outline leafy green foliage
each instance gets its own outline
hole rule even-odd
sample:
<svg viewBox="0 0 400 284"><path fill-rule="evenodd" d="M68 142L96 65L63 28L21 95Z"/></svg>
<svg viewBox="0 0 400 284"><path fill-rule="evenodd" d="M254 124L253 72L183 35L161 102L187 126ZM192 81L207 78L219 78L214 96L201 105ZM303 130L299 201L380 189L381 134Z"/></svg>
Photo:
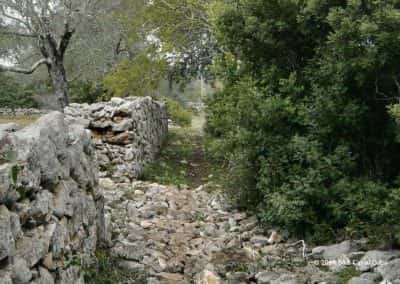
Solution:
<svg viewBox="0 0 400 284"><path fill-rule="evenodd" d="M345 284L349 282L351 278L356 277L360 275L360 272L353 266L348 266L336 273L337 277L338 284Z"/></svg>
<svg viewBox="0 0 400 284"><path fill-rule="evenodd" d="M224 89L207 100L207 134L215 140L211 145L216 157L225 161L229 175L228 193L239 206L256 211L265 224L285 227L288 231L319 241L345 237L378 236L394 240L399 223L394 207L398 199L400 148L397 137L398 130L387 108L398 99L400 72L398 62L400 54L396 48L400 42L400 31L394 27L400 24L400 8L397 1L279 1L239 0L237 4L228 5L214 17L213 24L219 43L226 52L215 61L214 71L224 80ZM397 116L397 107L391 107L391 114Z"/></svg>
<svg viewBox="0 0 400 284"><path fill-rule="evenodd" d="M64 258L64 265L65 267L76 266L81 266L82 264L82 260L80 256L78 255L65 255Z"/></svg>
<svg viewBox="0 0 400 284"><path fill-rule="evenodd" d="M13 77L8 76L0 72L0 107L18 108L22 108L37 107L37 104L34 99L34 93L32 89L23 87L16 82Z"/></svg>
<svg viewBox="0 0 400 284"><path fill-rule="evenodd" d="M20 169L18 165L14 165L11 169L11 180L13 184L16 184L17 183L18 175L20 171Z"/></svg>
<svg viewBox="0 0 400 284"><path fill-rule="evenodd" d="M192 119L192 113L184 107L177 101L173 99L166 97L162 97L161 100L165 102L167 106L168 110L169 118L174 122L181 126L190 126Z"/></svg>
<svg viewBox="0 0 400 284"><path fill-rule="evenodd" d="M172 63L167 66L167 80L173 82L187 82L201 74L206 78L210 78L211 74L207 68L212 62L212 58L217 51L215 38L211 32L207 12L211 7L215 0L170 0L166 1L160 0L155 0L150 2L141 0L140 1L124 0L127 9L120 13L119 17L125 25L131 40L141 39L146 43L149 33L157 39L157 44L158 52L162 54Z"/></svg>
<svg viewBox="0 0 400 284"><path fill-rule="evenodd" d="M103 84L108 93L109 97L115 96L119 97L136 96L143 96L152 95L158 86L160 81L163 77L165 69L166 61L155 58L151 58L146 52L139 53L134 59L123 61L113 70L106 75L103 80Z"/></svg>
<svg viewBox="0 0 400 284"><path fill-rule="evenodd" d="M71 101L72 101L76 103L89 103L89 104L97 102L106 99L106 95L104 90L101 85L98 85L93 82L89 81L82 81L78 80L71 83L69 87L70 87L70 93Z"/></svg>

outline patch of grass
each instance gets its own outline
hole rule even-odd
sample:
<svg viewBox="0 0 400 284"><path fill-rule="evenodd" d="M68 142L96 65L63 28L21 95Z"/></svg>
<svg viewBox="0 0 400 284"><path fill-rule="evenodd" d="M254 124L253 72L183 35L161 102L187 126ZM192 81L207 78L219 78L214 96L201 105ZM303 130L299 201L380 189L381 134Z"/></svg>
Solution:
<svg viewBox="0 0 400 284"><path fill-rule="evenodd" d="M15 123L23 127L27 126L31 124L36 121L39 117L40 116L0 116L0 124L11 123Z"/></svg>
<svg viewBox="0 0 400 284"><path fill-rule="evenodd" d="M226 266L227 271L232 272L243 272L247 273L251 272L251 265L248 263L237 263L231 262L233 263L228 263L227 268Z"/></svg>
<svg viewBox="0 0 400 284"><path fill-rule="evenodd" d="M209 176L210 172L214 172L223 171L220 167L220 164L214 164L214 160L209 160L206 154L205 147L205 138L203 135L203 127L205 119L205 115L201 113L193 117L191 127L177 128L170 129L170 132L156 160L146 166L140 179L168 185L180 185L184 184L194 189L201 185L207 184L214 181L213 177Z"/></svg>
<svg viewBox="0 0 400 284"><path fill-rule="evenodd" d="M188 184L189 181L187 175L187 163L193 151L192 139L191 138L190 129L183 128L181 129L176 129L170 130L167 138L157 159L153 162L148 164L145 168L142 174L141 179L150 181L154 181L163 184L171 184L175 185L184 184Z"/></svg>
<svg viewBox="0 0 400 284"><path fill-rule="evenodd" d="M221 185L222 189L229 188L230 180L228 161L222 156L219 155L223 151L214 144L216 139L212 139L207 135L205 135L204 140L205 148L205 152L206 158L210 166L209 172L213 174L209 177L209 181L217 185Z"/></svg>
<svg viewBox="0 0 400 284"><path fill-rule="evenodd" d="M128 271L124 269L118 267L117 259L111 256L108 251L102 250L98 250L96 253L96 257L94 262L91 266L84 267L84 278L86 283L93 284L103 284L126 283L134 283L141 284L147 283L147 275L142 272L136 272Z"/></svg>
<svg viewBox="0 0 400 284"><path fill-rule="evenodd" d="M360 275L360 272L356 270L357 269L353 266L346 266L344 269L336 273L336 275L338 278L337 283L340 284L346 284L351 278L356 277Z"/></svg>
<svg viewBox="0 0 400 284"><path fill-rule="evenodd" d="M80 266L82 265L82 261L80 257L77 255L66 255L64 261L64 265L65 267L76 266Z"/></svg>
<svg viewBox="0 0 400 284"><path fill-rule="evenodd" d="M262 259L260 259L250 262L230 262L225 268L227 271L232 273L243 272L249 274L253 274L263 269Z"/></svg>
<svg viewBox="0 0 400 284"><path fill-rule="evenodd" d="M174 122L181 126L186 127L191 125L192 117L192 112L183 106L177 101L171 98L166 97L162 97L161 100L165 102L167 106L169 118Z"/></svg>
<svg viewBox="0 0 400 284"><path fill-rule="evenodd" d="M199 222L203 222L207 219L206 218L203 212L196 212L195 215L195 220Z"/></svg>

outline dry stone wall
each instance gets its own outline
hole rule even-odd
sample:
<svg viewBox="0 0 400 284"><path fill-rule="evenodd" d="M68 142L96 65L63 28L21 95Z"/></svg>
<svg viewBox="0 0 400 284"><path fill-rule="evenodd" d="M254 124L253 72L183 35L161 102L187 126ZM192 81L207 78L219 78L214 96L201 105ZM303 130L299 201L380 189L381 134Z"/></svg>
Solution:
<svg viewBox="0 0 400 284"><path fill-rule="evenodd" d="M16 109L8 108L0 108L0 116L37 116L44 115L52 111L49 110L40 109L32 108L14 108Z"/></svg>
<svg viewBox="0 0 400 284"><path fill-rule="evenodd" d="M79 264L88 260L98 245L108 245L110 238L107 233L107 223L104 216L103 196L98 187L98 170L95 151L91 138L91 133L79 124L67 124L62 113L53 112L44 116L33 124L19 131L14 124L2 125L0 129L0 283L83 283L82 273Z"/></svg>
<svg viewBox="0 0 400 284"><path fill-rule="evenodd" d="M161 147L162 142L168 131L168 123L167 110L165 105L156 101L149 97L133 97L129 98L113 98L110 102L91 104L73 104L64 110L71 122L79 123L92 132L94 138L100 169L100 176L113 178L118 181L128 181L138 178L142 171L144 166L148 161L152 160Z"/></svg>
<svg viewBox="0 0 400 284"><path fill-rule="evenodd" d="M149 98L134 98L122 99L114 98L110 102L90 105L73 104L65 110L65 115L58 112L52 112L43 116L33 124L23 129L12 123L0 125L0 284L33 283L53 284L84 283L81 267L90 260L97 247L111 247L110 215L106 215L104 209L104 196L98 184L99 175L122 181L129 181L139 176L145 163L153 159L159 149L168 129L166 106Z"/></svg>

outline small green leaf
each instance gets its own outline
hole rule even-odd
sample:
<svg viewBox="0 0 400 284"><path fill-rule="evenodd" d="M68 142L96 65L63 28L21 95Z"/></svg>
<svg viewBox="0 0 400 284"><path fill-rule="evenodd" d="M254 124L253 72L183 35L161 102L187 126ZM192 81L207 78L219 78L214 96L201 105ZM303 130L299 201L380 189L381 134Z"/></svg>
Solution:
<svg viewBox="0 0 400 284"><path fill-rule="evenodd" d="M16 184L17 182L17 180L20 169L18 165L14 165L13 167L12 165L11 172L11 177L13 184Z"/></svg>

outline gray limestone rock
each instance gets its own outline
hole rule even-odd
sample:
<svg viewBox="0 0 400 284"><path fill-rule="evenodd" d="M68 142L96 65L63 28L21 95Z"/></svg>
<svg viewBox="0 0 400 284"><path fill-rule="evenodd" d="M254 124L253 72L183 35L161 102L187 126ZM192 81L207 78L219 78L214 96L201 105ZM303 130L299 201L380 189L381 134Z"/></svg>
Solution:
<svg viewBox="0 0 400 284"><path fill-rule="evenodd" d="M257 283L264 284L270 284L271 282L272 281L277 279L281 276L278 273L269 271L264 271L256 274L255 278L257 281Z"/></svg>
<svg viewBox="0 0 400 284"><path fill-rule="evenodd" d="M10 213L6 206L2 205L0 205L0 261L8 257L13 255L14 251L15 243L12 232L11 227L11 223L10 219L11 219Z"/></svg>
<svg viewBox="0 0 400 284"><path fill-rule="evenodd" d="M357 269L363 272L369 271L381 264L383 264L395 258L396 258L400 257L400 251L387 251L373 250L366 252L366 253L356 264Z"/></svg>
<svg viewBox="0 0 400 284"><path fill-rule="evenodd" d="M29 268L27 263L24 259L18 258L17 257L14 261L12 268L12 272L13 274L12 278L14 283L17 284L25 284L29 283L32 277L32 274Z"/></svg>
<svg viewBox="0 0 400 284"><path fill-rule="evenodd" d="M400 280L400 258L398 258L387 263L380 265L376 268L376 271L382 275L383 279L387 281L391 281Z"/></svg>

